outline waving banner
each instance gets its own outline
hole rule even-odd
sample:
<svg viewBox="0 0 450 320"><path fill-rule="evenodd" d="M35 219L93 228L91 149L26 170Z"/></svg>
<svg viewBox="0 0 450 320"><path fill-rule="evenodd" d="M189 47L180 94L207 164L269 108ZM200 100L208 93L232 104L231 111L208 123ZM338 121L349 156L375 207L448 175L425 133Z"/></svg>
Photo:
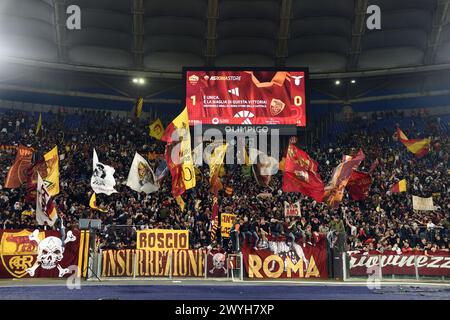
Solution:
<svg viewBox="0 0 450 320"><path fill-rule="evenodd" d="M102 193L109 195L118 192L113 188L116 184L114 177L115 169L112 167L99 162L97 154L94 148L93 153L93 174L91 178L91 186L95 193L99 194Z"/></svg>

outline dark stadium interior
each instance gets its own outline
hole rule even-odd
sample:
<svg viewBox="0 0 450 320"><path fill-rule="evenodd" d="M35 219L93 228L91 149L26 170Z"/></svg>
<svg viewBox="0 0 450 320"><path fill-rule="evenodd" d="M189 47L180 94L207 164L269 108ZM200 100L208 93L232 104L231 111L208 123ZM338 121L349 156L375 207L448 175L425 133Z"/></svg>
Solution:
<svg viewBox="0 0 450 320"><path fill-rule="evenodd" d="M190 250L199 250L204 254L207 267L210 250L232 256L240 254L243 277L250 278L247 255L270 249L272 242L289 242L289 253L296 242L303 247L311 264L312 251L324 245L326 259L320 273L330 279L371 278L352 269L357 263L364 264L365 256L395 256L442 257L447 263L450 257L450 1L430 0L254 0L0 0L0 232L0 257L7 254L6 235L20 230L58 231L63 240L68 230L80 230L80 219L101 219L101 228L91 232L89 257L95 251L95 271L105 267L98 262L101 252L137 248L139 231L151 229L188 230ZM245 174L243 164L225 164L220 177L223 187L218 193L218 212L237 215L228 238L214 231L214 197L208 164L199 165L197 185L182 194L186 209L181 208L174 195L171 171L161 178L157 191L148 194L132 190L126 182L136 152L143 156L154 172L165 160L168 143L149 135L149 125L160 119L166 129L186 106L186 86L183 69L188 67L223 70L235 67L277 70L307 68L309 77L307 85L306 126L293 128L298 141L294 144L318 163L317 171L325 185L333 181L334 169L343 163L345 155L355 157L361 148L365 156L357 170L369 174L372 180L367 198L354 201L347 189L336 207L300 192L283 192L284 170L278 171L267 185L257 183L253 174ZM59 219L53 226L39 224L36 218L36 199L30 200L26 182L13 189L4 185L15 160L19 145L33 148L33 165L56 145L59 152L59 193L52 197ZM92 196L93 148L98 154L99 161L115 169L115 194L96 194L96 209L89 205ZM429 279L449 283L450 267L442 265L438 275L421 271L417 257L410 273L383 271L388 279ZM400 129L411 141L429 139L425 156L418 156L408 149L396 129ZM81 30L69 30L66 26L68 4L81 7ZM381 7L381 30L369 30L366 26L370 4ZM434 209L427 211L413 210L413 196L432 199ZM278 159L287 158L291 135L281 135ZM300 203L301 217L285 217L285 203ZM373 299L365 288L359 288L342 299L358 299L358 293ZM319 293L319 300L339 297L339 289L334 293ZM135 116L138 98L143 98L142 116ZM404 179L407 186L407 192L392 191ZM14 299L21 294L4 288L5 296ZM449 299L448 289L432 298ZM301 290L293 291L289 299L302 296ZM395 291L389 299L404 299ZM40 115L43 123L36 134ZM271 266L262 278L274 271ZM102 292L90 297L95 300Z"/></svg>

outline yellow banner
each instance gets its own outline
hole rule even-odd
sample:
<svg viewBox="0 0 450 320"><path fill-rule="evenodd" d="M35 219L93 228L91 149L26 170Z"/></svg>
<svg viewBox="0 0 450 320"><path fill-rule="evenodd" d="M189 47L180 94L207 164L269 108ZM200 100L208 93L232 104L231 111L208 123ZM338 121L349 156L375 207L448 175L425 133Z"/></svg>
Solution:
<svg viewBox="0 0 450 320"><path fill-rule="evenodd" d="M189 249L189 230L177 230L155 229L150 229L146 230L141 230L137 232L137 242L136 249L155 250L161 250L184 249Z"/></svg>
<svg viewBox="0 0 450 320"><path fill-rule="evenodd" d="M233 223L237 216L235 214L223 213L221 215L221 234L222 238L229 238L230 236L230 231L232 227Z"/></svg>
<svg viewBox="0 0 450 320"><path fill-rule="evenodd" d="M44 179L46 185L49 193L52 197L60 193L59 181L59 159L57 145L52 150L45 154L44 157L47 167L47 175Z"/></svg>
<svg viewBox="0 0 450 320"><path fill-rule="evenodd" d="M189 128L189 122L187 108L184 108L183 112L178 115L173 121L174 126L177 128L180 137L183 137L180 148L180 160L182 164L184 184L186 190L193 188L196 184L196 180L194 168L193 161L191 146L191 140Z"/></svg>

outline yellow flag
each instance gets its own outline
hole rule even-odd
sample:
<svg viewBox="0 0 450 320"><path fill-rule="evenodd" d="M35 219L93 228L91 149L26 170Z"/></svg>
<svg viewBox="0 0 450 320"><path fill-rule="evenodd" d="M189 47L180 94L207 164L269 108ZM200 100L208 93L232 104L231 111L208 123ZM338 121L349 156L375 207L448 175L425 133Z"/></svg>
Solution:
<svg viewBox="0 0 450 320"><path fill-rule="evenodd" d="M149 125L149 135L155 138L156 139L160 140L164 132L164 128L160 119L158 119Z"/></svg>
<svg viewBox="0 0 450 320"><path fill-rule="evenodd" d="M53 149L44 155L44 159L46 163L47 169L47 174L44 180L49 193L52 197L60 193L59 179L59 162L58 149L56 145Z"/></svg>
<svg viewBox="0 0 450 320"><path fill-rule="evenodd" d="M181 196L177 196L175 199L177 203L180 207L181 211L184 211L185 209L185 203Z"/></svg>
<svg viewBox="0 0 450 320"><path fill-rule="evenodd" d="M180 152L180 160L182 164L184 185L186 190L193 188L196 184L196 179L192 154L191 145L191 140L189 128L189 122L187 108L185 107L183 111L172 121L173 124L177 130L180 137L182 137Z"/></svg>
<svg viewBox="0 0 450 320"><path fill-rule="evenodd" d="M35 134L36 136L39 132L42 126L42 114L40 113L38 121L36 127Z"/></svg>
<svg viewBox="0 0 450 320"><path fill-rule="evenodd" d="M138 99L135 105L134 112L134 114L135 118L139 119L142 113L143 105L143 101L144 99L142 97Z"/></svg>
<svg viewBox="0 0 450 320"><path fill-rule="evenodd" d="M91 197L90 199L89 206L93 209L103 212L107 212L107 210L102 209L98 207L97 208L96 199L96 193L94 192Z"/></svg>
<svg viewBox="0 0 450 320"><path fill-rule="evenodd" d="M210 179L211 191L215 194L221 189L223 188L222 184L220 180L220 172L223 167L223 161L227 150L228 144L226 143L222 145L215 148L213 154L211 155L210 162L209 167L210 165Z"/></svg>

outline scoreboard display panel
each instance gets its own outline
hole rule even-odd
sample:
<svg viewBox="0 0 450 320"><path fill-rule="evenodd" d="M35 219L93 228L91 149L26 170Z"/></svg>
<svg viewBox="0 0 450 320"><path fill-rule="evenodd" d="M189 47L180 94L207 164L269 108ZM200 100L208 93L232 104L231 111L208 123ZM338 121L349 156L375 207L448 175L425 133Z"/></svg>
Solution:
<svg viewBox="0 0 450 320"><path fill-rule="evenodd" d="M204 124L211 125L293 125L301 127L306 126L306 113L307 99L306 94L308 83L308 69L286 69L282 70L266 69L206 69L190 68L184 70L184 75L186 90L185 100L188 111L190 125Z"/></svg>

